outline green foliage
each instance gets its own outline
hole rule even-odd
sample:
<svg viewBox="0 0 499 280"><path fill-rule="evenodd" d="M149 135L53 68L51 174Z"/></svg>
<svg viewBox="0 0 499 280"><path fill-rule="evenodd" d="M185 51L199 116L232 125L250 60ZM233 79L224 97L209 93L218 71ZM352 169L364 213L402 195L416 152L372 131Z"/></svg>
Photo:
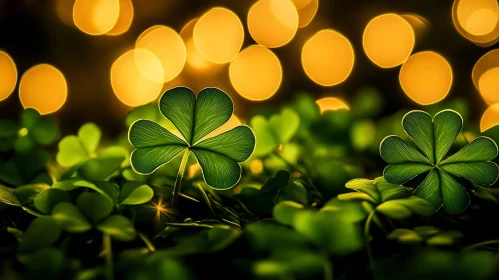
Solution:
<svg viewBox="0 0 499 280"><path fill-rule="evenodd" d="M27 152L39 146L43 146L51 144L55 141L59 133L56 123L55 118L51 116L41 116L35 109L29 108L22 112L21 119L21 124L19 130L19 137L15 141L14 146L16 151L21 152Z"/></svg>
<svg viewBox="0 0 499 280"><path fill-rule="evenodd" d="M300 117L291 109L285 108L278 114L272 115L268 120L264 117L260 115L251 118L250 123L251 127L255 133L255 137L260 140L256 144L254 154L255 156L259 157L268 155L278 148L278 146L286 144L296 133L300 125Z"/></svg>
<svg viewBox="0 0 499 280"><path fill-rule="evenodd" d="M421 111L412 111L405 115L402 121L403 128L420 150L416 149L398 136L387 136L380 145L380 155L389 164L384 171L384 176L387 181L397 184L402 184L423 173L428 172L427 176L414 192L415 195L426 200L436 207L442 206L449 213L456 214L465 210L470 202L469 194L453 176L463 178L480 185L490 186L498 179L499 169L497 165L491 161L497 156L498 150L496 143L492 139L485 137L479 137L475 139L455 154L444 158L452 146L455 140L461 131L463 124L462 118L457 112L450 110L443 110L432 118L428 113Z"/></svg>
<svg viewBox="0 0 499 280"><path fill-rule="evenodd" d="M216 189L225 189L233 187L239 181L241 174L241 168L238 162L242 162L249 158L253 151L255 143L255 138L250 128L246 126L239 126L229 131L208 139L203 140L204 137L229 120L233 110L233 103L229 96L221 90L214 88L208 88L201 91L196 98L195 94L190 89L183 87L176 87L165 92L160 100L159 106L161 113L173 123L184 139L178 137L160 125L151 120L138 120L131 125L129 133L130 143L136 148L131 155L131 164L135 171L141 174L149 174L168 162L185 149L193 152L202 168L204 178L207 184Z"/></svg>
<svg viewBox="0 0 499 280"><path fill-rule="evenodd" d="M450 230L444 231L438 228L431 226L420 226L413 229L398 228L393 231L389 234L387 236L388 239L397 240L399 243L412 245L413 244L419 244L424 243L429 246L448 246L452 245L464 236L461 232L454 230Z"/></svg>

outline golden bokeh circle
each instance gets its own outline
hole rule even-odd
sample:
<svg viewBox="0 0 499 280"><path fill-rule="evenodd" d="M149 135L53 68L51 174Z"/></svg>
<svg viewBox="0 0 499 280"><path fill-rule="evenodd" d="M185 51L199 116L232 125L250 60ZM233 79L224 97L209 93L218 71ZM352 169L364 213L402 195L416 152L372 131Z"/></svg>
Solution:
<svg viewBox="0 0 499 280"><path fill-rule="evenodd" d="M499 41L499 6L496 0L454 0L452 8L452 20L457 31L464 37L479 46L486 47L491 45Z"/></svg>
<svg viewBox="0 0 499 280"><path fill-rule="evenodd" d="M134 9L133 4L131 0L119 0L120 6L119 14L118 19L116 23L111 30L106 33L106 35L115 36L120 35L128 31L132 23L134 16Z"/></svg>
<svg viewBox="0 0 499 280"><path fill-rule="evenodd" d="M163 79L164 75L162 65L160 61L154 54L147 50L143 49L133 49L120 56L113 64L110 71L111 83L114 93L121 102L129 106L139 106L151 102L156 99L161 92L163 85Z"/></svg>
<svg viewBox="0 0 499 280"><path fill-rule="evenodd" d="M73 20L75 25L83 32L90 35L101 35L110 31L117 23L120 13L120 0L76 0L73 7Z"/></svg>
<svg viewBox="0 0 499 280"><path fill-rule="evenodd" d="M350 109L348 105L342 100L338 98L334 97L326 97L320 99L316 101L316 103L319 107L320 111L321 114L325 112L326 111L332 111L341 110L343 109L348 110Z"/></svg>
<svg viewBox="0 0 499 280"><path fill-rule="evenodd" d="M389 68L397 66L403 63L410 55L414 47L415 41L414 31L410 23L401 16L391 13L380 15L372 19L367 25L364 31L362 40L364 51L370 60L377 65L383 68Z"/></svg>
<svg viewBox="0 0 499 280"><path fill-rule="evenodd" d="M298 28L303 28L309 25L314 18L318 10L319 4L319 0L311 0L306 6L297 10L299 18Z"/></svg>
<svg viewBox="0 0 499 280"><path fill-rule="evenodd" d="M247 20L248 30L252 37L257 43L270 48L276 48L284 45L290 42L295 35L298 28L299 19L297 9L291 0L259 0L251 7L248 13Z"/></svg>
<svg viewBox="0 0 499 280"><path fill-rule="evenodd" d="M490 105L497 103L499 103L499 88L498 84L499 78L499 49L495 49L488 52L479 59L475 64L472 71L472 79L475 87L479 92L485 101Z"/></svg>
<svg viewBox="0 0 499 280"><path fill-rule="evenodd" d="M194 27L193 33L194 43L201 54L208 60L212 62L221 64L230 62L237 54L241 48L244 40L244 29L240 20L236 14L226 8L216 7L207 12L198 19Z"/></svg>
<svg viewBox="0 0 499 280"><path fill-rule="evenodd" d="M163 70L164 77L163 78L163 82L165 83L174 79L182 70L186 61L186 48L184 42L180 36L176 31L169 27L161 25L157 25L149 28L140 35L136 42L136 48L145 49L149 51L156 56L161 63Z"/></svg>
<svg viewBox="0 0 499 280"><path fill-rule="evenodd" d="M39 64L28 69L22 76L19 85L19 95L21 103L24 108L33 108L43 115L55 112L61 108L66 101L68 89L65 77L62 72L52 65L46 64Z"/></svg>
<svg viewBox="0 0 499 280"><path fill-rule="evenodd" d="M349 40L337 31L330 29L326 29L318 32L308 39L304 45L301 54L301 60L303 68L308 77L316 83L325 86L330 86L338 84L346 80L350 74L353 68L355 58L353 48Z"/></svg>
<svg viewBox="0 0 499 280"><path fill-rule="evenodd" d="M483 114L481 118L480 125L480 131L483 132L497 125L499 125L499 103L498 103L491 105Z"/></svg>
<svg viewBox="0 0 499 280"><path fill-rule="evenodd" d="M15 64L12 58L5 52L0 50L0 101L1 101L9 97L14 90L17 83L17 69Z"/></svg>
<svg viewBox="0 0 499 280"><path fill-rule="evenodd" d="M408 59L402 66L399 73L399 82L405 94L418 104L427 105L435 103L445 98L449 92L452 85L453 75L451 67L447 60L436 52L430 51L424 51L412 55Z"/></svg>
<svg viewBox="0 0 499 280"><path fill-rule="evenodd" d="M251 45L240 52L229 65L229 75L231 83L237 92L242 96L247 99L255 101L259 101L267 99L274 95L279 87L282 80L282 68L278 57L270 50L260 45Z"/></svg>

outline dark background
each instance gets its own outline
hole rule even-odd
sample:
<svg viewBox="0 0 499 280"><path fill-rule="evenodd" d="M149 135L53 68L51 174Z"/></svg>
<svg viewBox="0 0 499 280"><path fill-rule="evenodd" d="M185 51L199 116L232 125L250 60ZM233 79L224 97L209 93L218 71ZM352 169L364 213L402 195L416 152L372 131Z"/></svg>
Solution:
<svg viewBox="0 0 499 280"><path fill-rule="evenodd" d="M312 23L305 28L299 29L293 40L282 48L272 49L280 59L283 69L283 81L278 91L272 98L262 102L254 102L243 99L230 87L227 64L219 74L220 80L227 85L223 89L229 92L236 104L236 114L243 119L257 109L284 105L295 95L301 91L309 92L316 98L327 96L335 96L349 101L355 91L364 86L373 86L383 93L387 104L384 109L385 116L403 108L422 108L404 94L398 82L399 67L388 69L381 69L368 60L362 48L362 33L368 21L377 15L388 12L417 14L429 21L429 26L422 36L416 37L416 45L413 53L424 50L433 50L444 56L451 64L454 76L453 84L447 99L459 96L464 97L470 104L472 116L476 123L487 106L472 84L471 75L473 66L480 57L490 50L496 48L498 44L485 48L479 47L462 37L453 26L451 14L453 0L335 0L319 0L319 9ZM56 113L63 134L74 133L81 124L91 121L102 127L108 136L113 136L125 130L124 117L131 108L123 104L115 97L110 84L110 69L112 64L122 53L133 48L137 37L151 25L162 24L172 27L178 32L190 20L200 16L211 7L220 6L228 8L237 14L245 27L245 41L243 48L254 43L246 27L247 12L255 0L133 0L135 15L130 30L119 36L89 36L73 26L63 23L55 11L56 0L0 0L0 48L8 53L16 63L19 79L26 70L39 63L49 63L61 70L65 76L68 86L68 98L63 107ZM301 66L300 53L302 45L311 35L324 28L332 28L344 34L352 43L355 53L355 65L352 73L344 83L331 87L322 87L311 81L305 74ZM9 98L0 103L0 116L17 118L22 109L16 88ZM187 87L192 83L199 87L214 86L207 78L187 77Z"/></svg>

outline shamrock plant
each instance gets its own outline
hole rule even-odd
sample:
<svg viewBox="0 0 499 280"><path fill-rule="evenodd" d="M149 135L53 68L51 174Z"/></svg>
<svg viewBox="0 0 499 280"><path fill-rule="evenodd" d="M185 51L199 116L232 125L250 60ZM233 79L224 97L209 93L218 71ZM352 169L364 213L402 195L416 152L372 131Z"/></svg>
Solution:
<svg viewBox="0 0 499 280"><path fill-rule="evenodd" d="M134 122L129 128L129 141L136 148L131 154L131 166L138 174L150 174L163 165L171 161L174 157L183 152L183 156L175 184L172 201L174 205L178 198L180 186L190 152L194 154L200 164L206 183L215 189L227 189L233 187L239 180L241 176L241 167L239 163L248 159L253 152L255 145L255 137L252 130L247 126L238 126L226 132L208 139L204 139L208 134L228 121L233 111L233 103L230 97L224 92L216 88L206 88L199 92L197 98L193 91L185 87L175 87L165 92L160 99L159 110L178 130L182 137L182 139L154 121L141 119Z"/></svg>
<svg viewBox="0 0 499 280"><path fill-rule="evenodd" d="M439 209L441 205L448 213L456 214L465 210L471 201L467 192L454 176L468 180L479 185L490 186L498 179L499 167L491 161L498 155L498 148L495 142L487 137L478 137L452 156L444 158L461 131L463 124L462 116L454 110L443 110L436 114L433 118L427 113L423 111L412 111L403 116L402 125L405 131L418 147L418 150L398 136L388 136L380 143L380 155L389 164L384 170L384 176L387 181L396 184L402 184L423 173L428 172L423 182L415 190L413 194L426 200Z"/></svg>

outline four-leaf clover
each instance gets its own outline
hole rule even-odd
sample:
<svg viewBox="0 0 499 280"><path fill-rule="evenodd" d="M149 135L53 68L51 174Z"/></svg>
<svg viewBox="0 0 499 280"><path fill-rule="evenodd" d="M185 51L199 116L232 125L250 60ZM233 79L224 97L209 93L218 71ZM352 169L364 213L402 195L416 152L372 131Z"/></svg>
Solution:
<svg viewBox="0 0 499 280"><path fill-rule="evenodd" d="M435 115L433 119L429 114L423 111L412 111L406 114L401 122L405 131L417 146L419 150L414 147L398 136L388 136L380 143L380 155L389 165L384 170L384 176L387 181L396 184L402 184L427 171L428 174L422 183L415 189L414 194L426 200L438 208L442 206L448 213L455 214L464 211L469 204L470 200L468 193L454 177L454 176L466 179L480 185L490 186L498 179L499 169L495 163L490 161L498 155L498 148L495 142L487 137L479 137L475 139L455 154L444 159L460 132L463 125L462 117L456 112L452 110L443 110Z"/></svg>
<svg viewBox="0 0 499 280"><path fill-rule="evenodd" d="M239 181L241 174L241 168L238 162L243 162L251 156L255 146L255 137L252 130L247 126L238 126L229 131L208 139L202 139L229 120L233 111L233 103L230 97L224 92L216 88L206 88L200 91L197 98L193 91L185 87L175 87L165 92L160 99L159 106L160 112L173 123L183 137L183 140L152 120L138 120L131 125L129 132L129 141L136 148L131 155L131 166L138 174L149 174L170 161L184 150L184 157L178 174L181 179L189 152L193 152L201 166L204 178L207 184L216 189L227 189L232 187Z"/></svg>

